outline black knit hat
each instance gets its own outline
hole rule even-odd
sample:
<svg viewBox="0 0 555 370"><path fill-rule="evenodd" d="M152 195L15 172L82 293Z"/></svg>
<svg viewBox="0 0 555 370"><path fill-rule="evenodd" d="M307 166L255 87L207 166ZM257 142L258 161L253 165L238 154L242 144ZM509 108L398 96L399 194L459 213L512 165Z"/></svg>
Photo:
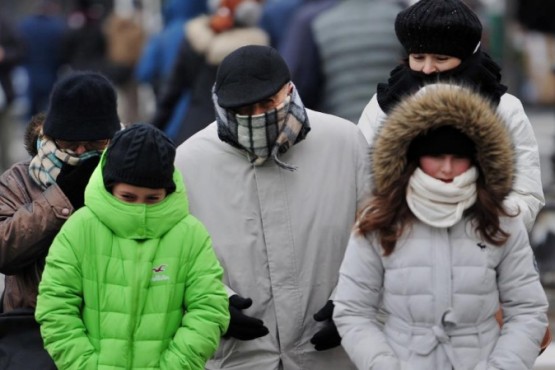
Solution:
<svg viewBox="0 0 555 370"><path fill-rule="evenodd" d="M396 17L395 26L396 35L407 53L430 53L450 56L463 59L473 54L481 40L482 26L480 21L476 14L461 0L420 0L413 5L400 12Z"/></svg>
<svg viewBox="0 0 555 370"><path fill-rule="evenodd" d="M219 106L223 108L236 108L253 104L276 94L285 84L291 80L290 73L287 65L276 49L268 46L250 45L239 48L225 57L218 68L215 85L215 92Z"/></svg>
<svg viewBox="0 0 555 370"><path fill-rule="evenodd" d="M53 88L50 98L50 102L43 128L43 133L52 138L73 141L91 141L111 138L120 128L120 121L118 117L116 93L110 81L102 75L94 72L74 72L60 79Z"/></svg>
<svg viewBox="0 0 555 370"><path fill-rule="evenodd" d="M410 144L407 154L409 161L414 160L426 155L432 155L451 154L467 158L474 160L476 156L476 150L474 142L466 135L459 130L451 126L441 126L415 138Z"/></svg>
<svg viewBox="0 0 555 370"><path fill-rule="evenodd" d="M165 188L169 193L175 191L175 184L173 180L175 152L175 145L163 132L151 125L138 123L116 133L107 149L105 163L103 170L103 178L105 187L110 190L116 183L124 183L136 186L154 189Z"/></svg>

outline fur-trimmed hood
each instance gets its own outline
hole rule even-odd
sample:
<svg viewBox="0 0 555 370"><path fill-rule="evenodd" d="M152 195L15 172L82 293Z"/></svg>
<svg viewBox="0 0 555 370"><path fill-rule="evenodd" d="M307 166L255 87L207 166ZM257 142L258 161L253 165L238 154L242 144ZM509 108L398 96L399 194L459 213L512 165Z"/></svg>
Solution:
<svg viewBox="0 0 555 370"><path fill-rule="evenodd" d="M501 200L511 191L514 174L514 151L510 137L505 125L488 101L469 89L461 86L445 84L434 84L425 87L415 94L407 98L395 107L388 116L375 140L371 156L373 177L376 191L379 193L387 189L400 178L407 163L407 151L413 139L431 129L446 125L450 125L466 134L476 144L476 159L485 179L486 186L495 198Z"/></svg>

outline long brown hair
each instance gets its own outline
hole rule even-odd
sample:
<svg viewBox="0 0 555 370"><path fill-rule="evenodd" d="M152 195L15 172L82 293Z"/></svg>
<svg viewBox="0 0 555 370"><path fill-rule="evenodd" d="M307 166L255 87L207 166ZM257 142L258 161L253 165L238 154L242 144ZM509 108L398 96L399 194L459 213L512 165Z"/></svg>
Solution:
<svg viewBox="0 0 555 370"><path fill-rule="evenodd" d="M414 171L418 166L417 161L411 161L405 167L403 172L396 181L392 182L388 187L379 192L375 191L372 196L361 209L358 214L354 229L357 232L364 235L373 232L377 233L377 237L384 251L383 255L388 257L393 251L399 238L416 218L408 206L406 199L406 190L410 179ZM476 165L480 174L476 183L477 191L477 199L474 205L465 211L464 216L470 218L478 234L488 242L497 246L502 246L511 235L500 227L500 216L517 216L509 213L503 208L502 199L496 199L487 189L481 169Z"/></svg>

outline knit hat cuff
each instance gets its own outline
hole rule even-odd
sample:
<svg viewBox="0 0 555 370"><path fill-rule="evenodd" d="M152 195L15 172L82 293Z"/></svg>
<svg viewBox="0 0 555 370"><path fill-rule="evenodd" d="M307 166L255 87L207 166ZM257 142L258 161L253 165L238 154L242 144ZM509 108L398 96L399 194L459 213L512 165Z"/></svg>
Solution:
<svg viewBox="0 0 555 370"><path fill-rule="evenodd" d="M164 188L171 192L175 190L174 175L175 145L162 131L149 124L141 124L137 123L115 134L110 144L106 150L103 172L105 187L109 189L117 183L125 183L135 186L156 189Z"/></svg>
<svg viewBox="0 0 555 370"><path fill-rule="evenodd" d="M475 159L476 153L475 143L466 135L459 130L451 126L441 126L415 138L411 143L408 150L407 156L409 160L417 159L423 156L429 155L436 156L434 155L450 154L472 159Z"/></svg>
<svg viewBox="0 0 555 370"><path fill-rule="evenodd" d="M135 173L131 173L128 171L122 171L109 167L105 167L103 175L105 187L110 189L118 183L124 183L135 186L153 189L166 189L168 193L175 191L176 186L173 180L173 174L171 178L165 177L167 176L154 178L150 176L144 177L139 176Z"/></svg>
<svg viewBox="0 0 555 370"><path fill-rule="evenodd" d="M101 117L90 117L86 120L88 125L96 127L94 130L88 130L83 128L83 117L59 116L52 114L46 117L45 123L47 121L51 122L43 126L43 133L51 138L72 141L92 141L112 138L114 134L120 130L121 126L118 115L115 111L111 116ZM50 128L64 126L64 130L55 130Z"/></svg>

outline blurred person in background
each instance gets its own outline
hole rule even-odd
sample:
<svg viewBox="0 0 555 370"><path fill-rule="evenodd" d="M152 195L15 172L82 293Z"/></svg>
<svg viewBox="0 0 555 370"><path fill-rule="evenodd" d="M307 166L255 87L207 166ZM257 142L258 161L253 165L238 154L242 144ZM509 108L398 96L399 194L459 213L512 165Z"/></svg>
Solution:
<svg viewBox="0 0 555 370"><path fill-rule="evenodd" d="M96 71L105 74L107 67L106 57L107 53L107 43L106 36L103 31L102 25L106 15L106 10L103 2L92 0L79 0L74 4L74 8L68 16L68 31L63 42L62 52L64 64L71 70L83 70Z"/></svg>
<svg viewBox="0 0 555 370"><path fill-rule="evenodd" d="M22 39L14 26L8 20L6 15L0 13L0 171L6 170L11 164L11 151L10 147L12 139L12 132L14 123L12 121L10 111L15 95L12 79L12 73L14 69L22 60L24 51Z"/></svg>
<svg viewBox="0 0 555 370"><path fill-rule="evenodd" d="M555 19L555 1L549 0L516 0L516 20L520 26L521 38L521 46L523 55L522 64L524 71L524 80L521 88L523 99L532 104L539 104L549 106L555 106Z"/></svg>
<svg viewBox="0 0 555 370"><path fill-rule="evenodd" d="M398 3L388 0L341 0L331 6L329 1L314 2L320 6L312 5L310 9L317 9L317 13L305 18L308 23L302 30L291 27L286 38L281 46L282 53L292 70L292 79L299 87L300 94L308 98L308 107L356 122L381 79L402 59L402 47L397 43L393 24L397 14L402 8Z"/></svg>
<svg viewBox="0 0 555 370"><path fill-rule="evenodd" d="M265 0L262 14L259 25L263 29L268 33L270 40L270 46L271 46L279 50L292 20L296 13L303 4L312 1L310 0Z"/></svg>
<svg viewBox="0 0 555 370"><path fill-rule="evenodd" d="M205 1L168 0L164 5L163 10L164 28L159 33L152 35L146 43L134 72L136 80L140 83L146 83L152 88L157 102L159 100L161 87L169 83L172 69L179 55L179 47L187 31L183 24L191 19L207 12L207 5ZM165 133L174 140L190 100L190 92L185 87L165 127Z"/></svg>
<svg viewBox="0 0 555 370"><path fill-rule="evenodd" d="M114 84L118 93L119 111L120 118L125 125L139 120L139 106L138 85L133 72L140 58L146 38L146 33L141 21L142 9L141 1L133 1L129 8L116 8L108 15L103 23L102 28L106 36L106 75Z"/></svg>
<svg viewBox="0 0 555 370"><path fill-rule="evenodd" d="M27 96L29 107L27 114L28 118L46 110L50 93L62 65L62 41L67 30L66 23L60 12L60 0L37 0L35 4L35 12L23 18L19 25L19 29L25 46L25 53L23 64L28 76Z"/></svg>
<svg viewBox="0 0 555 370"><path fill-rule="evenodd" d="M217 0L211 2L211 13L207 15L202 15L188 21L185 25L186 32L180 45L179 54L170 77L165 85L161 90L161 95L152 122L156 127L165 130L184 90L190 92L190 101L185 115L180 126L174 142L178 145L214 120L215 113L211 95L211 90L214 83L218 66L225 57L238 48L247 45L268 45L269 41L267 33L257 26L262 10L262 0Z"/></svg>
<svg viewBox="0 0 555 370"><path fill-rule="evenodd" d="M555 35L555 23L553 19L555 12L555 2L551 0L516 0L517 6L516 13L518 21L527 29L550 34Z"/></svg>
<svg viewBox="0 0 555 370"><path fill-rule="evenodd" d="M298 9L292 17L290 21L289 26L284 32L283 38L279 45L279 51L287 63L291 72L292 80L303 97L303 102L307 108L313 109L317 110L323 93L322 86L323 77L320 57L314 37L312 29L312 21L321 13L337 4L341 0L306 0Z"/></svg>

